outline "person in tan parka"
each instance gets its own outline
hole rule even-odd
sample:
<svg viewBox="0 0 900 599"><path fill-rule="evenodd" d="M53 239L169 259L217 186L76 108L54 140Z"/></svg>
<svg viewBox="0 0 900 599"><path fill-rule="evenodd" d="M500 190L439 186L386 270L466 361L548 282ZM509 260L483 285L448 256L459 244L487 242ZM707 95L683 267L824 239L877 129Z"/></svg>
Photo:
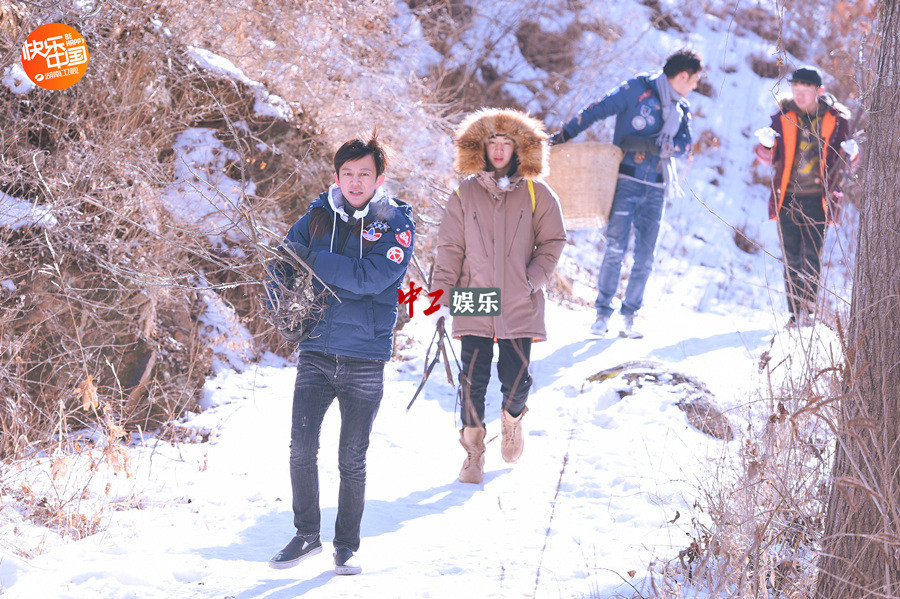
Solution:
<svg viewBox="0 0 900 599"><path fill-rule="evenodd" d="M546 340L543 287L547 284L566 243L566 233L558 197L540 178L548 172L549 147L542 123L518 111L484 108L466 117L456 130L454 170L466 177L449 197L439 231L432 291L442 289L441 303L450 304L450 288L500 288L500 313L496 316L454 316L451 334L461 340L462 444L468 454L460 474L460 482L481 483L483 476L485 426L484 422L485 402L495 339L499 347L498 369L503 399L501 414L501 453L506 462L516 462L523 450L521 421L532 380L528 372L531 342Z"/></svg>

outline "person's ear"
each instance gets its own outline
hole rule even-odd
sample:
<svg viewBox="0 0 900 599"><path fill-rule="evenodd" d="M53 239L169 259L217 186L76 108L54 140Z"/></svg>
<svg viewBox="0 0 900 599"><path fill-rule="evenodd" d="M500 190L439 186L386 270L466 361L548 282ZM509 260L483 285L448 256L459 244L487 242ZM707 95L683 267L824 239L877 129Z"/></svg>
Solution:
<svg viewBox="0 0 900 599"><path fill-rule="evenodd" d="M336 172L334 177L335 179L335 184L339 185L339 178L337 173Z"/></svg>
<svg viewBox="0 0 900 599"><path fill-rule="evenodd" d="M376 183L375 187L376 189L382 185L384 185L383 184L385 180L385 174L383 173L376 179Z"/></svg>

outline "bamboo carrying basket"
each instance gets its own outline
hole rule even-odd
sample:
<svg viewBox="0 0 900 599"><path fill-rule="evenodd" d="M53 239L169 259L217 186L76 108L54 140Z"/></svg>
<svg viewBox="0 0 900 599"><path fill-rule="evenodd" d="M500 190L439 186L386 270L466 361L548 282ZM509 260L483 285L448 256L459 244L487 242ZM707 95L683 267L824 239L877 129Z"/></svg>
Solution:
<svg viewBox="0 0 900 599"><path fill-rule="evenodd" d="M560 199L566 230L587 229L601 227L607 223L611 205L616 186L619 166L623 156L622 149L610 143L593 141L559 144L551 147L550 162L550 173L545 182L556 192Z"/></svg>

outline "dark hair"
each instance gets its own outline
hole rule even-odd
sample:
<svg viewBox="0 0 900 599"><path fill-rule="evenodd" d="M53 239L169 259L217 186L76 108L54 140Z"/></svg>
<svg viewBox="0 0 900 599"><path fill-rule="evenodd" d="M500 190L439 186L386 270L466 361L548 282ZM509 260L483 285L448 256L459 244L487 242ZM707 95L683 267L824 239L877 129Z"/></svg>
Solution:
<svg viewBox="0 0 900 599"><path fill-rule="evenodd" d="M682 49L669 56L663 69L665 76L669 78L673 78L681 72L686 71L689 75L693 75L702 69L701 58L699 54L687 49Z"/></svg>
<svg viewBox="0 0 900 599"><path fill-rule="evenodd" d="M382 175L385 171L387 167L389 150L387 146L380 141L377 136L377 127L372 133L371 138L367 141L358 138L345 142L336 152L333 159L335 173L338 174L342 165L348 161L357 160L368 155L372 155L376 168L376 176Z"/></svg>

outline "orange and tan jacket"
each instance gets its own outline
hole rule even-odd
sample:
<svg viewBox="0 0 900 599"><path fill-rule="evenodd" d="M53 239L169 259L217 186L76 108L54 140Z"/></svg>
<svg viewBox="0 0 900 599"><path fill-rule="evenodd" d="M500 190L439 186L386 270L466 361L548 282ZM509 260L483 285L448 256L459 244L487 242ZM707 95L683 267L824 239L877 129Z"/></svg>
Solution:
<svg viewBox="0 0 900 599"><path fill-rule="evenodd" d="M826 192L821 201L830 225L839 221L842 198L841 185L845 168L848 162L846 155L842 156L840 144L847 139L849 128L848 120L849 112L843 105L833 101L833 97L823 94L818 101L826 109L820 121L819 137L821 158L819 162L820 173ZM757 151L757 156L762 157L767 154L775 168L772 183L772 192L769 202L769 218L776 221L783 204L797 148L798 126L799 118L797 113L790 108L792 104L788 98L780 103L780 110L773 115L771 126L778 134L774 148L770 151Z"/></svg>

